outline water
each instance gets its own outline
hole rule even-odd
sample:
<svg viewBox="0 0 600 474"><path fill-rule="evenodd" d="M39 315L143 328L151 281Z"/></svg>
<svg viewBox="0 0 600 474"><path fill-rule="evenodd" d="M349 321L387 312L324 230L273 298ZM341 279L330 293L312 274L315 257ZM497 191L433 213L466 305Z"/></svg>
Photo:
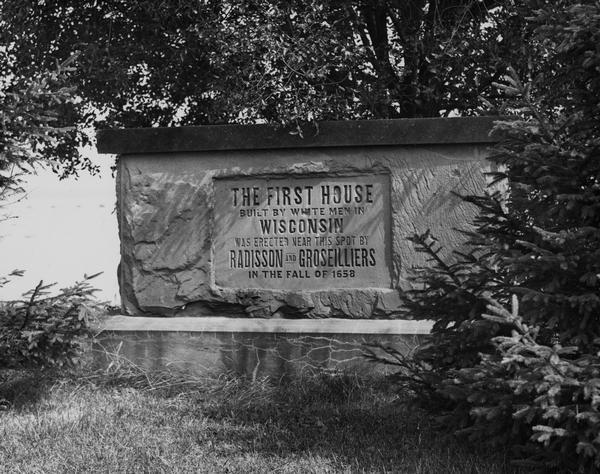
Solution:
<svg viewBox="0 0 600 474"><path fill-rule="evenodd" d="M56 289L68 286L84 278L84 274L103 273L89 283L100 290L97 295L100 300L119 305L117 278L117 267L120 256L117 218L114 212L116 199L114 179L109 170L114 158L105 155L99 156L88 150L83 154L101 167L101 177L82 173L78 180L72 178L60 181L51 170L38 169L38 174L28 176L24 185L27 195L14 196L16 202L11 203L11 199L0 202L0 277L5 276L15 269L26 270L22 277L12 278L11 282L0 289L0 300L20 299L23 293L34 288L42 280L46 283L57 282ZM13 218L2 219L6 214Z"/></svg>
<svg viewBox="0 0 600 474"><path fill-rule="evenodd" d="M239 333L128 332L103 333L94 346L95 362L102 366L108 365L115 355L147 370L177 369L196 376L211 373L232 373L253 378L264 377L280 378L300 375L305 372L328 370L349 370L360 373L390 371L391 367L381 364L374 364L363 357L365 344L376 343L392 346L407 355L425 336L405 335L307 334Z"/></svg>

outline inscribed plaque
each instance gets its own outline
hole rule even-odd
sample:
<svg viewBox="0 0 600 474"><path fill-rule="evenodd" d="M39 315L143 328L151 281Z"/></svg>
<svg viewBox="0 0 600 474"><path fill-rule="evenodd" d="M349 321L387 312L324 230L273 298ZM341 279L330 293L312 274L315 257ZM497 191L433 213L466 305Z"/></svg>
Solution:
<svg viewBox="0 0 600 474"><path fill-rule="evenodd" d="M278 289L289 290L343 288L390 287L389 254L389 177L385 175L366 175L323 177L217 179L214 183L215 197L214 218L215 226L213 235L215 283L221 287Z"/></svg>

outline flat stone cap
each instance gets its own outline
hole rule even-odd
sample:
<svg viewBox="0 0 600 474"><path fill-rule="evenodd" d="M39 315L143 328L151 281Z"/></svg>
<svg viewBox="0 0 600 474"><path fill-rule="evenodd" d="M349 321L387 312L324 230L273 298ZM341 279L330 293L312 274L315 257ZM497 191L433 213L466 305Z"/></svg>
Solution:
<svg viewBox="0 0 600 474"><path fill-rule="evenodd" d="M497 116L479 117L394 119L389 120L339 121L320 122L317 126L307 126L301 137L298 133L292 134L289 129L266 124L252 125L222 125L183 127L112 129L99 130L97 136L98 153L132 154L145 153L185 152L220 150L239 150L369 146L451 144L481 144L497 142L490 135L494 122L506 118Z"/></svg>

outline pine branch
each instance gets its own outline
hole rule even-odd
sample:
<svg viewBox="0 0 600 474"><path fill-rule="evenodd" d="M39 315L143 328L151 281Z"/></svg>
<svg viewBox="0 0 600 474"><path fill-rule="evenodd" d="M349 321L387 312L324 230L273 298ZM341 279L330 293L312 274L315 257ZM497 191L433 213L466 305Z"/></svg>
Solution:
<svg viewBox="0 0 600 474"><path fill-rule="evenodd" d="M20 327L20 331L24 329L28 323L31 316L31 310L35 303L35 299L43 288L43 280L41 280L35 288L32 293L27 306L25 314L24 319Z"/></svg>

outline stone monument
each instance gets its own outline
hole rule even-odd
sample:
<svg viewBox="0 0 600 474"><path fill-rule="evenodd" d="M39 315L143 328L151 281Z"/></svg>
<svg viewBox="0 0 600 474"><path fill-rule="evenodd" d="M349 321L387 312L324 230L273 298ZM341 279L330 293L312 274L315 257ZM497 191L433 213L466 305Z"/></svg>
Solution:
<svg viewBox="0 0 600 474"><path fill-rule="evenodd" d="M230 125L197 127L102 130L98 136L98 151L119 154L117 169L117 210L121 248L119 279L123 308L131 315L182 316L221 316L273 318L394 318L401 310L400 293L411 286L408 277L411 268L428 264L406 238L430 228L447 252L460 248L476 210L457 195L483 194L490 165L485 159L494 117L477 118L421 119L326 122L300 136L269 125Z"/></svg>

